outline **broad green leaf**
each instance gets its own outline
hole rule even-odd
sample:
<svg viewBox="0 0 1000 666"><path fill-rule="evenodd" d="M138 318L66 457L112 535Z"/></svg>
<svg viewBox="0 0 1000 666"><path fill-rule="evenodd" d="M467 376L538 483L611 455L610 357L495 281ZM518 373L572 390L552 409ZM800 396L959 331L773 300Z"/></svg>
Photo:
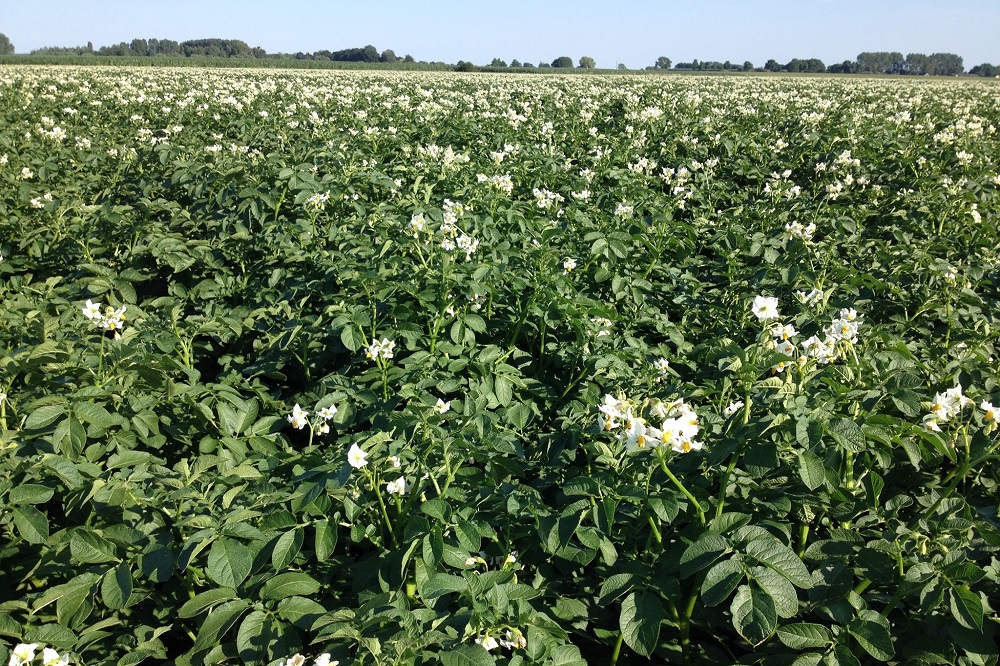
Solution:
<svg viewBox="0 0 1000 666"><path fill-rule="evenodd" d="M254 610L243 618L237 633L236 643L240 658L247 663L257 663L266 661L269 648L278 638L277 626L274 621L264 610Z"/></svg>
<svg viewBox="0 0 1000 666"><path fill-rule="evenodd" d="M293 596L280 601L277 608L277 612L279 616L301 629L308 630L316 620L327 613L326 608L314 600L298 596Z"/></svg>
<svg viewBox="0 0 1000 666"><path fill-rule="evenodd" d="M441 652L438 656L443 666L496 666L496 658L480 645L476 644L462 644L445 652Z"/></svg>
<svg viewBox="0 0 1000 666"><path fill-rule="evenodd" d="M553 649L551 659L552 666L587 666L587 662L583 658L578 647L574 645L559 645Z"/></svg>
<svg viewBox="0 0 1000 666"><path fill-rule="evenodd" d="M851 648L842 643L838 643L835 647L833 652L827 655L825 663L829 666L862 666L861 663L854 654Z"/></svg>
<svg viewBox="0 0 1000 666"><path fill-rule="evenodd" d="M127 606L132 594L133 585L130 567L124 562L110 570L103 576L101 587L101 595L104 602L110 609L121 609Z"/></svg>
<svg viewBox="0 0 1000 666"><path fill-rule="evenodd" d="M422 512L434 518L436 518L446 523L450 521L451 513L451 508L447 501L439 498L434 498L421 503L420 508Z"/></svg>
<svg viewBox="0 0 1000 666"><path fill-rule="evenodd" d="M664 618L662 606L658 598L651 594L643 592L632 592L622 603L620 617L620 628L625 642L632 650L645 657L649 657L653 652L658 644L661 624Z"/></svg>
<svg viewBox="0 0 1000 666"><path fill-rule="evenodd" d="M710 607L720 604L732 593L743 580L745 575L742 561L737 556L715 564L707 571L701 587L701 594L703 602Z"/></svg>
<svg viewBox="0 0 1000 666"><path fill-rule="evenodd" d="M776 629L777 615L773 599L764 592L755 586L747 585L740 585L730 607L734 627L747 641L756 646L762 643L770 637Z"/></svg>
<svg viewBox="0 0 1000 666"><path fill-rule="evenodd" d="M824 463L818 456L810 451L806 450L800 453L798 457L800 478L809 490L815 490L823 485L826 479L826 472Z"/></svg>
<svg viewBox="0 0 1000 666"><path fill-rule="evenodd" d="M865 449L865 440L863 431L854 421L841 417L831 419L826 425L827 431L840 446L849 451L858 452Z"/></svg>
<svg viewBox="0 0 1000 666"><path fill-rule="evenodd" d="M812 623L794 623L781 626L777 630L777 637L786 646L794 649L825 648L834 640L831 631L823 625Z"/></svg>
<svg viewBox="0 0 1000 666"><path fill-rule="evenodd" d="M725 537L715 534L706 534L690 545L680 557L681 577L689 577L713 563L730 550L730 543Z"/></svg>
<svg viewBox="0 0 1000 666"><path fill-rule="evenodd" d="M15 506L11 508L13 520L18 532L29 544L41 544L46 542L49 536L49 524L46 516L33 506Z"/></svg>
<svg viewBox="0 0 1000 666"><path fill-rule="evenodd" d="M196 616L206 609L210 608L220 603L238 598L236 591L233 588L223 587L208 590L198 594L183 604L178 611L178 617L184 619Z"/></svg>
<svg viewBox="0 0 1000 666"><path fill-rule="evenodd" d="M220 605L215 608L207 615L198 632L192 651L197 652L207 649L220 642L226 633L234 626L241 616L250 606L250 602L244 599L237 599Z"/></svg>
<svg viewBox="0 0 1000 666"><path fill-rule="evenodd" d="M320 562L325 562L332 554L336 548L337 540L337 528L336 524L331 524L328 520L324 519L315 522L313 526L315 531L315 551L316 559Z"/></svg>
<svg viewBox="0 0 1000 666"><path fill-rule="evenodd" d="M421 587L421 595L427 599L433 599L452 592L462 592L468 589L468 581L464 578L450 574L440 573L435 573L428 577L428 578Z"/></svg>
<svg viewBox="0 0 1000 666"><path fill-rule="evenodd" d="M879 613L868 610L860 610L857 615L847 626L847 630L870 655L882 661L887 661L895 655L888 623Z"/></svg>
<svg viewBox="0 0 1000 666"><path fill-rule="evenodd" d="M24 423L24 429L31 430L42 429L52 424L65 414L65 405L47 405L34 410L29 414Z"/></svg>
<svg viewBox="0 0 1000 666"><path fill-rule="evenodd" d="M27 505L42 504L49 501L55 493L54 489L42 485L29 483L27 484L22 484L11 489L8 495L8 503L13 504Z"/></svg>
<svg viewBox="0 0 1000 666"><path fill-rule="evenodd" d="M780 542L775 538L769 539L756 539L747 543L745 547L745 554L773 569L786 578L799 588L806 589L812 587L812 579L804 563L791 549Z"/></svg>
<svg viewBox="0 0 1000 666"><path fill-rule="evenodd" d="M273 549L271 559L273 568L277 571L287 568L298 554L302 546L304 538L304 531L298 527L286 532L279 537Z"/></svg>
<svg viewBox="0 0 1000 666"><path fill-rule="evenodd" d="M965 586L951 588L949 592L951 613L955 620L968 629L983 630L984 607L980 596Z"/></svg>
<svg viewBox="0 0 1000 666"><path fill-rule="evenodd" d="M365 343L365 338L364 334L358 326L354 324L348 324L341 332L340 338L342 343L348 349L353 352L358 351Z"/></svg>
<svg viewBox="0 0 1000 666"><path fill-rule="evenodd" d="M772 598L777 614L780 618L787 619L791 618L798 614L799 606L796 590L790 581L771 568L765 567L755 567L752 572L753 582Z"/></svg>
<svg viewBox="0 0 1000 666"><path fill-rule="evenodd" d="M54 602L59 602L62 598L81 594L85 596L91 595L101 577L97 574L88 572L77 576L68 582L48 588L33 604L32 608L36 612Z"/></svg>
<svg viewBox="0 0 1000 666"><path fill-rule="evenodd" d="M212 545L208 558L207 574L218 584L225 587L236 588L246 579L252 569L253 557L249 549L237 540L226 538L217 539Z"/></svg>
<svg viewBox="0 0 1000 666"><path fill-rule="evenodd" d="M82 529L73 532L70 541L70 552L74 561L89 564L108 562L117 559L116 548L114 544L96 533L87 529Z"/></svg>
<svg viewBox="0 0 1000 666"><path fill-rule="evenodd" d="M268 580L260 591L260 598L267 600L278 600L292 596L308 596L317 593L322 585L308 574L297 572L279 574Z"/></svg>

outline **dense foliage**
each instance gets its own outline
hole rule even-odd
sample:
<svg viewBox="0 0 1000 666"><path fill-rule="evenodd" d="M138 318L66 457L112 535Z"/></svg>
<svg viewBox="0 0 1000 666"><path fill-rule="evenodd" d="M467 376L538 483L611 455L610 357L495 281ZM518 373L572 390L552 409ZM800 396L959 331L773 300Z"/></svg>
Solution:
<svg viewBox="0 0 1000 666"><path fill-rule="evenodd" d="M739 78L527 77L242 71L6 68L0 79L0 659L85 663L281 663L298 652L322 664L692 664L996 664L1000 591L996 410L1000 219L1000 89L991 83Z"/></svg>

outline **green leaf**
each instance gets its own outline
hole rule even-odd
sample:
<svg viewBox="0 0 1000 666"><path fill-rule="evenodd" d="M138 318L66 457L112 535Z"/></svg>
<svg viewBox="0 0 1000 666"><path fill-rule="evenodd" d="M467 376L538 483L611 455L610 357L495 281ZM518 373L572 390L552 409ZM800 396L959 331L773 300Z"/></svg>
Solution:
<svg viewBox="0 0 1000 666"><path fill-rule="evenodd" d="M110 570L104 575L101 585L101 595L104 602L110 609L122 609L126 607L131 597L133 586L130 567L124 562Z"/></svg>
<svg viewBox="0 0 1000 666"><path fill-rule="evenodd" d="M825 648L834 640L831 631L823 625L812 623L794 623L781 626L777 630L777 637L783 644L792 649Z"/></svg>
<svg viewBox="0 0 1000 666"><path fill-rule="evenodd" d="M574 645L559 645L552 650L551 662L552 666L587 666L587 662L583 659L578 647Z"/></svg>
<svg viewBox="0 0 1000 666"><path fill-rule="evenodd" d="M279 537L272 552L271 562L273 567L277 572L288 567L298 554L302 546L304 538L303 530L298 527L286 532Z"/></svg>
<svg viewBox="0 0 1000 666"><path fill-rule="evenodd" d="M28 483L19 485L11 489L8 495L8 503L13 504L26 505L41 504L49 501L54 494L54 489L41 485Z"/></svg>
<svg viewBox="0 0 1000 666"><path fill-rule="evenodd" d="M496 658L492 655L480 645L476 644L462 644L446 652L442 652L438 656L443 666L496 666Z"/></svg>
<svg viewBox="0 0 1000 666"><path fill-rule="evenodd" d="M315 522L313 526L315 530L315 553L316 557L319 562L324 562L331 556L335 549L337 542L337 529L336 524L331 524L328 520L324 519Z"/></svg>
<svg viewBox="0 0 1000 666"><path fill-rule="evenodd" d="M208 558L207 574L219 585L235 589L246 579L252 569L253 557L249 549L237 540L226 538L220 538L212 544Z"/></svg>
<svg viewBox="0 0 1000 666"><path fill-rule="evenodd" d="M341 331L340 339L344 346L352 352L358 351L365 343L365 338L364 334L358 326L354 324L350 324Z"/></svg>
<svg viewBox="0 0 1000 666"><path fill-rule="evenodd" d="M238 598L236 591L233 588L223 587L208 590L198 594L183 604L178 611L178 617L184 619L196 616L206 609L216 605L222 602Z"/></svg>
<svg viewBox="0 0 1000 666"><path fill-rule="evenodd" d="M952 616L963 626L969 629L983 630L984 607L980 596L972 591L966 586L952 588L949 592Z"/></svg>
<svg viewBox="0 0 1000 666"><path fill-rule="evenodd" d="M833 653L827 656L826 664L830 666L861 666L861 663L854 654L850 647L839 642L835 647Z"/></svg>
<svg viewBox="0 0 1000 666"><path fill-rule="evenodd" d="M655 649L659 640L660 626L664 618L662 606L658 598L654 595L643 592L632 592L622 603L620 617L620 627L625 643L637 653L645 657L649 657Z"/></svg>
<svg viewBox="0 0 1000 666"><path fill-rule="evenodd" d="M426 599L433 599L452 592L463 592L468 589L468 581L463 577L442 573L434 573L426 580L421 587L421 595Z"/></svg>
<svg viewBox="0 0 1000 666"><path fill-rule="evenodd" d="M730 608L733 624L736 629L747 641L756 646L762 643L770 637L775 630L777 619L777 615L773 599L764 592L755 586L747 585L741 585L737 591Z"/></svg>
<svg viewBox="0 0 1000 666"><path fill-rule="evenodd" d="M439 498L434 498L421 503L420 507L422 512L430 516L446 523L450 521L451 513L451 508L447 501Z"/></svg>
<svg viewBox="0 0 1000 666"><path fill-rule="evenodd" d="M873 610L860 610L857 617L852 620L847 626L848 631L871 656L882 661L887 661L895 655L887 620Z"/></svg>
<svg viewBox="0 0 1000 666"><path fill-rule="evenodd" d="M266 661L270 646L278 640L277 627L273 619L264 610L254 610L243 619L237 634L236 643L240 658L246 663L260 663Z"/></svg>
<svg viewBox="0 0 1000 666"><path fill-rule="evenodd" d="M705 534L700 539L689 545L680 558L680 564L683 570L682 577L689 577L708 566L724 555L730 548L730 543L725 537L715 534Z"/></svg>
<svg viewBox="0 0 1000 666"><path fill-rule="evenodd" d="M791 549L774 538L768 539L756 539L747 543L744 551L746 555L773 569L786 578L797 587L804 589L812 588L812 579L804 563Z"/></svg>
<svg viewBox="0 0 1000 666"><path fill-rule="evenodd" d="M82 529L73 532L70 541L70 552L75 562L92 564L108 562L117 559L116 549L114 544L96 533L87 529Z"/></svg>
<svg viewBox="0 0 1000 666"><path fill-rule="evenodd" d="M234 626L241 616L250 606L250 602L244 599L237 599L218 606L209 613L202 624L195 641L192 651L197 652L207 649L220 642L223 636Z"/></svg>
<svg viewBox="0 0 1000 666"><path fill-rule="evenodd" d="M260 598L267 600L278 600L292 596L307 596L317 593L321 586L319 582L307 574L299 572L292 572L279 574L268 580L260 591Z"/></svg>
<svg viewBox="0 0 1000 666"><path fill-rule="evenodd" d="M49 536L49 524L46 516L33 506L15 506L10 509L17 532L30 544L41 544L46 542Z"/></svg>
<svg viewBox="0 0 1000 666"><path fill-rule="evenodd" d="M326 608L315 601L303 597L293 596L280 601L277 608L278 615L299 628L309 630L315 621L327 613Z"/></svg>
<svg viewBox="0 0 1000 666"><path fill-rule="evenodd" d="M824 463L817 455L807 450L800 453L798 457L800 478L809 490L815 490L824 484L826 477L826 472Z"/></svg>
<svg viewBox="0 0 1000 666"><path fill-rule="evenodd" d="M116 418L104 407L91 402L76 403L73 407L74 414L82 421L91 425L100 430L105 430L119 422L121 417Z"/></svg>
<svg viewBox="0 0 1000 666"><path fill-rule="evenodd" d="M53 423L65 414L65 405L47 405L34 410L26 419L23 427L27 430L35 430L45 428Z"/></svg>
<svg viewBox="0 0 1000 666"><path fill-rule="evenodd" d="M771 597L774 602L776 612L779 618L787 619L795 616L799 610L798 600L795 588L788 579L768 567L755 567L751 574L755 584Z"/></svg>
<svg viewBox="0 0 1000 666"><path fill-rule="evenodd" d="M840 446L849 451L858 452L865 449L865 440L863 431L854 421L840 417L831 419L826 425L827 431Z"/></svg>
<svg viewBox="0 0 1000 666"><path fill-rule="evenodd" d="M743 580L745 575L742 561L737 556L714 565L706 574L701 587L701 596L705 604L710 607L720 604L732 593Z"/></svg>

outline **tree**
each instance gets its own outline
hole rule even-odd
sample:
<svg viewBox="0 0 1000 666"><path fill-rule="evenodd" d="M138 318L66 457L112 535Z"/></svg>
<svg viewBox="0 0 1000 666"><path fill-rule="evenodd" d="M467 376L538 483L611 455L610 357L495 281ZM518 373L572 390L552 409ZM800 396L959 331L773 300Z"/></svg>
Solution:
<svg viewBox="0 0 1000 666"><path fill-rule="evenodd" d="M534 68L534 66L532 63L528 62L524 62L521 66L524 68Z"/></svg>
<svg viewBox="0 0 1000 666"><path fill-rule="evenodd" d="M393 50L389 49L385 49L381 54L378 61L385 63L396 63L399 59L396 55Z"/></svg>
<svg viewBox="0 0 1000 666"><path fill-rule="evenodd" d="M743 65L742 69L746 72L753 71L754 67L752 62L748 60L743 63Z"/></svg>
<svg viewBox="0 0 1000 666"><path fill-rule="evenodd" d="M579 59L579 68L584 69L593 69L597 66L595 61L592 57L584 56Z"/></svg>
<svg viewBox="0 0 1000 666"><path fill-rule="evenodd" d="M782 66L774 59L769 59L764 66L765 71L774 72L779 72L782 70Z"/></svg>
<svg viewBox="0 0 1000 666"><path fill-rule="evenodd" d="M403 62L408 63L412 63L416 62L412 55L408 54L404 56L403 61Z"/></svg>
<svg viewBox="0 0 1000 666"><path fill-rule="evenodd" d="M508 66L507 63L499 58L494 58L489 66L492 67L505 68Z"/></svg>
<svg viewBox="0 0 1000 666"><path fill-rule="evenodd" d="M626 70L629 68L623 63L618 63L617 68L619 70Z"/></svg>
<svg viewBox="0 0 1000 666"><path fill-rule="evenodd" d="M510 67L514 68L518 68L522 67L522 63L516 59L513 59L510 64Z"/></svg>
<svg viewBox="0 0 1000 666"><path fill-rule="evenodd" d="M654 69L670 70L672 62L670 58L664 56L660 56L656 61L654 65Z"/></svg>
<svg viewBox="0 0 1000 666"><path fill-rule="evenodd" d="M992 77L1000 75L1000 67L988 63L984 63L979 65L974 66L969 72L972 75L983 77Z"/></svg>
<svg viewBox="0 0 1000 666"><path fill-rule="evenodd" d="M0 55L10 55L15 53L15 49L14 46L6 35L0 32Z"/></svg>
<svg viewBox="0 0 1000 666"><path fill-rule="evenodd" d="M571 58L567 56L560 56L554 60L551 64L552 68L573 68L573 62Z"/></svg>

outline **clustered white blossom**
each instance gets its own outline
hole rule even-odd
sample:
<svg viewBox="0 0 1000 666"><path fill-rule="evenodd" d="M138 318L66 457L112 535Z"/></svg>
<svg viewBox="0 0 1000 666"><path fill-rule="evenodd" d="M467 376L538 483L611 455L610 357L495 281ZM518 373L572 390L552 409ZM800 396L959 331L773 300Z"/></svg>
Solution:
<svg viewBox="0 0 1000 666"><path fill-rule="evenodd" d="M122 330L126 319L125 314L127 306L123 305L117 309L107 306L102 313L100 302L92 302L89 298L82 310L84 315L98 327L104 330L117 332Z"/></svg>
<svg viewBox="0 0 1000 666"><path fill-rule="evenodd" d="M544 188L534 188L532 191L536 200L536 204L538 208L546 210L550 209L553 205L557 205L565 200L563 196L555 192L550 191Z"/></svg>
<svg viewBox="0 0 1000 666"><path fill-rule="evenodd" d="M328 191L321 193L314 193L306 199L306 205L313 210L321 210L330 199L330 192Z"/></svg>
<svg viewBox="0 0 1000 666"><path fill-rule="evenodd" d="M501 175L487 176L483 174L477 174L477 182L484 183L493 188L499 190L507 195L511 195L513 188L513 183L510 175Z"/></svg>
<svg viewBox="0 0 1000 666"><path fill-rule="evenodd" d="M37 650L40 644L34 643L27 644L21 643L14 647L12 651L8 662L8 666L25 666L31 663L35 659ZM60 655L56 650L48 647L44 647L41 654L41 662L42 666L68 666L69 662L69 654Z"/></svg>
<svg viewBox="0 0 1000 666"><path fill-rule="evenodd" d="M335 405L321 408L317 407L314 413L314 417L312 421L308 420L310 412L303 410L297 402L293 408L292 412L285 417L293 427L301 430L308 424L313 432L320 434L326 434L330 432L330 427L328 423L338 411Z"/></svg>
<svg viewBox="0 0 1000 666"><path fill-rule="evenodd" d="M313 666L338 666L340 661L332 660L329 653L323 653L314 660ZM306 659L303 655L296 653L285 660L283 666L304 666Z"/></svg>
<svg viewBox="0 0 1000 666"><path fill-rule="evenodd" d="M817 229L816 223L809 223L807 226L797 221L786 223L785 229L790 238L796 238L808 241L811 240Z"/></svg>
<svg viewBox="0 0 1000 666"><path fill-rule="evenodd" d="M936 394L929 408L929 413L924 416L923 425L930 430L941 432L940 424L947 422L960 413L963 408L973 401L964 395L961 384L956 384L956 386L941 393ZM992 404L984 402L983 410L989 413L993 413Z"/></svg>
<svg viewBox="0 0 1000 666"><path fill-rule="evenodd" d="M366 350L366 357L371 360L386 359L384 360L392 359L394 355L395 342L387 338L383 338L380 340L373 340Z"/></svg>
<svg viewBox="0 0 1000 666"><path fill-rule="evenodd" d="M693 408L682 399L667 403L657 400L647 401L651 417L660 419L660 428L654 427L641 414L642 405L637 405L623 396L619 398L606 393L603 404L598 406L598 424L602 431L614 432L617 439L625 446L627 451L633 452L646 448L666 447L677 453L687 453L702 449L702 444L695 439L699 432L699 419Z"/></svg>
<svg viewBox="0 0 1000 666"><path fill-rule="evenodd" d="M522 632L517 629L507 629L502 636L498 638L488 634L475 636L474 642L480 645L489 652L499 647L505 649L523 649L527 647L527 641Z"/></svg>
<svg viewBox="0 0 1000 666"><path fill-rule="evenodd" d="M669 369L669 363L666 358L661 358L652 363L658 374L657 381L662 382L667 378Z"/></svg>
<svg viewBox="0 0 1000 666"><path fill-rule="evenodd" d="M577 267L577 262L574 258L568 257L563 262L563 276L568 274Z"/></svg>
<svg viewBox="0 0 1000 666"><path fill-rule="evenodd" d="M791 358L798 356L800 364L812 359L823 364L829 364L839 359L841 354L839 343L843 342L857 344L860 321L860 316L854 308L842 308L829 324L822 331L823 336L813 335L801 342L798 349L792 340L799 332L790 324L775 323L769 329L773 338L770 347L777 352ZM761 322L779 318L777 298L757 296L752 307L753 313ZM822 297L823 292L815 289L808 293L797 292L799 299L805 303L815 302ZM774 372L783 372L791 362L781 359L770 368Z"/></svg>

